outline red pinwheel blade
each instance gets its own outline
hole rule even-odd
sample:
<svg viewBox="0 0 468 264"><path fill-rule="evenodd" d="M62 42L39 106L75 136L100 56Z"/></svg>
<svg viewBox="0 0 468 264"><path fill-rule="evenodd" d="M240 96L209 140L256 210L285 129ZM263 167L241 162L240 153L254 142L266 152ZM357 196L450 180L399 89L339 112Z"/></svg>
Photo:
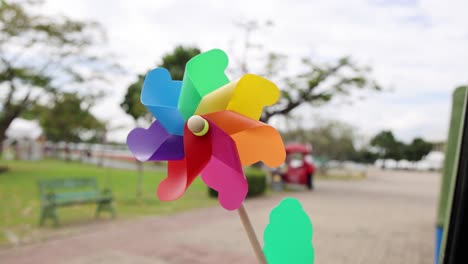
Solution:
<svg viewBox="0 0 468 264"><path fill-rule="evenodd" d="M164 201L168 201L175 200L181 197L184 193L188 185L187 182L186 162L184 158L183 160L169 161L168 164L168 177L161 182L157 190L157 194L160 200Z"/></svg>
<svg viewBox="0 0 468 264"><path fill-rule="evenodd" d="M210 133L202 137L195 136L185 126L184 131L184 148L185 156L184 160L168 161L168 177L161 182L158 188L157 193L160 200L167 201L175 200L181 197L193 181L200 173L209 161L212 153L211 148L211 137Z"/></svg>
<svg viewBox="0 0 468 264"><path fill-rule="evenodd" d="M213 123L210 122L209 138L211 141L212 154L210 160L202 172L202 180L210 187L218 192L218 197L220 205L228 210L234 210L240 207L246 196L248 191L248 185L243 172L236 146L234 142L229 135L224 132Z"/></svg>

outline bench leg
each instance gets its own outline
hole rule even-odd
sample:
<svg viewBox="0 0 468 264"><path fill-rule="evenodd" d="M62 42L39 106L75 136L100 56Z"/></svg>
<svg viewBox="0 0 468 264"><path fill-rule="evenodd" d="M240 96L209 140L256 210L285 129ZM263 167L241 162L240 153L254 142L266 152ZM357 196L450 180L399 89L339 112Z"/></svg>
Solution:
<svg viewBox="0 0 468 264"><path fill-rule="evenodd" d="M41 209L40 217L39 226L43 226L46 218L46 210L48 209L42 208Z"/></svg>
<svg viewBox="0 0 468 264"><path fill-rule="evenodd" d="M96 218L98 218L101 211L107 211L111 213L113 219L115 216L115 210L112 204L112 201L106 201L104 202L100 202L98 203L95 215Z"/></svg>
<svg viewBox="0 0 468 264"><path fill-rule="evenodd" d="M57 213L55 207L51 207L47 206L49 207L43 207L41 210L40 221L39 225L42 227L47 219L47 218L51 218L53 220L54 224L54 226L58 226L59 225L59 221Z"/></svg>

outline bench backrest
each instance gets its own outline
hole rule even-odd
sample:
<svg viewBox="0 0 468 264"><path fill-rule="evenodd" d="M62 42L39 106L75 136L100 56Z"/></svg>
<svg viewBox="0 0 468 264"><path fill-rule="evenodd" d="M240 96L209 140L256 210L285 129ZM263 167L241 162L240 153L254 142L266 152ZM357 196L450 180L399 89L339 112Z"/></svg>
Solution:
<svg viewBox="0 0 468 264"><path fill-rule="evenodd" d="M95 178L69 178L65 179L54 179L40 180L38 183L39 191L41 196L46 196L50 194L54 194L75 192L79 191L80 192L93 192L98 193L99 189L98 188L97 182Z"/></svg>

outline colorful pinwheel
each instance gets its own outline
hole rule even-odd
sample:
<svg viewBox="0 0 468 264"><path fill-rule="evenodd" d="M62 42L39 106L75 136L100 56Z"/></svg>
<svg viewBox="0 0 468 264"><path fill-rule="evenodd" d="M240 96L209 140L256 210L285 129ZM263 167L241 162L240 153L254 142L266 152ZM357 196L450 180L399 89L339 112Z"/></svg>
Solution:
<svg viewBox="0 0 468 264"><path fill-rule="evenodd" d="M172 80L168 71L163 68L156 68L147 74L141 94L141 101L157 119L148 129L136 128L128 134L127 142L129 149L139 161L168 161L168 177L160 183L157 193L159 198L164 201L175 200L182 196L195 178L201 173L202 180L211 188L217 191L220 204L228 210L234 210L240 207L247 194L248 186L242 167L261 161L271 167L279 166L285 159L284 145L278 132L272 127L259 121L264 106L272 105L278 100L280 93L277 87L271 82L259 76L247 74L236 81L230 82L224 72L228 64L228 57L222 50L214 49L201 54L191 59L187 64L183 81Z"/></svg>

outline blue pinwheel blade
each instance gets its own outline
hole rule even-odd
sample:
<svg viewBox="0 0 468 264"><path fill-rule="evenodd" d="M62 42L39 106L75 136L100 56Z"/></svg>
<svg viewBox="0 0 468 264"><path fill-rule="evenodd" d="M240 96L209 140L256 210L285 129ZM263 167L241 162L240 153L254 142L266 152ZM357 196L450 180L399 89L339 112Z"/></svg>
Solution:
<svg viewBox="0 0 468 264"><path fill-rule="evenodd" d="M157 68L148 72L144 82L141 94L141 101L145 106L170 134L183 136L184 121L177 107L179 96L181 91L182 81L172 80L169 71L164 68Z"/></svg>

